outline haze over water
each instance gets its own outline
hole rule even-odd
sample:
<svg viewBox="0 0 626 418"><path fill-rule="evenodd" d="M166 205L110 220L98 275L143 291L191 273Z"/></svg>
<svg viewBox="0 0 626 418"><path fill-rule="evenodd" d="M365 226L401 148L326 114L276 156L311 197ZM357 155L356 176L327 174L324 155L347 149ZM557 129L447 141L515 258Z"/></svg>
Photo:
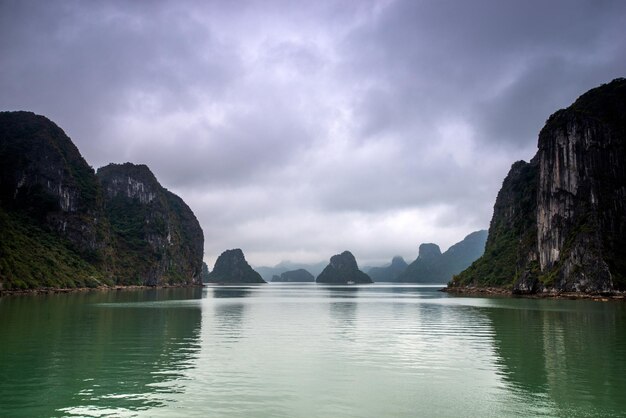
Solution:
<svg viewBox="0 0 626 418"><path fill-rule="evenodd" d="M164 416L242 417L523 416L620 416L626 409L626 307L623 303L582 301L451 297L432 287L409 285L377 285L357 287L325 287L312 284L263 286L82 293L0 298L0 416Z"/></svg>

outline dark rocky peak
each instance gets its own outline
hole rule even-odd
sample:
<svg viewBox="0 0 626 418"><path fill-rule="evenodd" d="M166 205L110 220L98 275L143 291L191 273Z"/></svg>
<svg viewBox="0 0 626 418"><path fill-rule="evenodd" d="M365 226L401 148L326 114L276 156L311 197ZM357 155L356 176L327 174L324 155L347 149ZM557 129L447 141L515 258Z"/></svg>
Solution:
<svg viewBox="0 0 626 418"><path fill-rule="evenodd" d="M241 249L231 249L223 252L217 259L213 270L209 275L209 281L215 283L233 284L244 283L266 283L258 273L252 269L245 259L244 254Z"/></svg>
<svg viewBox="0 0 626 418"><path fill-rule="evenodd" d="M81 155L77 148L61 128L45 117L29 112L0 112L0 205L8 210L14 210L29 217L42 226L63 236L71 242L77 252L90 252L98 258L102 249L106 246L106 233L102 230L105 226L98 222L101 216L101 190L94 172Z"/></svg>
<svg viewBox="0 0 626 418"><path fill-rule="evenodd" d="M431 243L424 243L419 246L418 258L424 260L435 259L441 256L442 254L439 246L435 244Z"/></svg>
<svg viewBox="0 0 626 418"><path fill-rule="evenodd" d="M67 287L98 286L104 284L134 285L143 284L197 284L202 266L203 234L198 222L190 208L178 197L164 189L146 166L129 163L104 167L96 174L61 128L46 118L29 112L0 112L0 229L6 240L0 241L0 252L5 260L10 260L10 268L0 269L0 285L6 283L7 288Z"/></svg>
<svg viewBox="0 0 626 418"><path fill-rule="evenodd" d="M361 284L372 283L371 277L359 270L355 257L349 251L345 251L342 253L331 257L329 265L323 270L315 281L319 283L336 284Z"/></svg>
<svg viewBox="0 0 626 418"><path fill-rule="evenodd" d="M345 271L358 270L358 266L355 258L352 253L348 251L344 251L343 253L336 255L332 256L330 260L330 265L335 269L339 271Z"/></svg>

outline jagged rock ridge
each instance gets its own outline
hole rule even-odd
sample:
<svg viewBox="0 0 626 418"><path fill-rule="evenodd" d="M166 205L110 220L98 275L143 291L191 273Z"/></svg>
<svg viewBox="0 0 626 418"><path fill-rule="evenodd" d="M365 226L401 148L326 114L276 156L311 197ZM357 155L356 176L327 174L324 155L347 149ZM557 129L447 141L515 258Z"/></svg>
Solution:
<svg viewBox="0 0 626 418"><path fill-rule="evenodd" d="M564 292L603 293L626 289L626 80L622 78L589 91L576 100L573 105L552 115L540 133L537 155L529 163L519 162L514 164L502 187L495 204L485 255L455 279L451 286L507 286L517 293Z"/></svg>
<svg viewBox="0 0 626 418"><path fill-rule="evenodd" d="M213 271L208 274L208 282L212 283L231 284L267 283L263 279L247 262L241 249L233 249L224 251L217 259Z"/></svg>
<svg viewBox="0 0 626 418"><path fill-rule="evenodd" d="M344 251L343 253L332 256L329 263L316 279L316 283L335 284L367 284L372 283L371 277L359 270L355 257L348 251Z"/></svg>

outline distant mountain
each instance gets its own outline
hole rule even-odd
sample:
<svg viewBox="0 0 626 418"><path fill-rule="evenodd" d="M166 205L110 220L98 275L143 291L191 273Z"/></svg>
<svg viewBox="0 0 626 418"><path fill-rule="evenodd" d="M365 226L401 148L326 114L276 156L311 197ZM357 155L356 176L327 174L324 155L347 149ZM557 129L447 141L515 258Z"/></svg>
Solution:
<svg viewBox="0 0 626 418"><path fill-rule="evenodd" d="M435 244L430 243L420 245L418 258L414 261L397 277L396 281L400 282L423 283L446 283L450 281L454 275L459 273L469 266L483 254L487 237L487 230L481 230L472 233L467 236L460 242L450 247L447 251L442 254L439 247Z"/></svg>
<svg viewBox="0 0 626 418"><path fill-rule="evenodd" d="M203 248L203 234L194 214L182 200L162 187L147 167L129 164L108 166L95 173L63 130L46 118L30 112L0 112L0 290L29 289L47 287L56 288L93 287L111 285L198 284Z"/></svg>
<svg viewBox="0 0 626 418"><path fill-rule="evenodd" d="M367 270L367 274L371 277L374 282L395 282L401 273L402 274L404 272L408 265L404 259L399 256L395 256L389 265L381 267L372 267Z"/></svg>
<svg viewBox="0 0 626 418"><path fill-rule="evenodd" d="M271 282L315 282L315 277L311 273L304 269L296 269L298 270L293 270L282 273L280 276L274 275Z"/></svg>
<svg viewBox="0 0 626 418"><path fill-rule="evenodd" d="M218 258L212 272L209 273L208 280L210 283L231 284L267 283L262 278L259 273L254 270L247 262L241 249L225 250Z"/></svg>
<svg viewBox="0 0 626 418"><path fill-rule="evenodd" d="M367 284L372 283L371 277L359 270L355 257L347 250L342 253L331 257L330 262L318 276L316 279L316 283L333 284Z"/></svg>
<svg viewBox="0 0 626 418"><path fill-rule="evenodd" d="M258 266L253 268L267 281L272 281L273 275L279 276L283 273L289 271L304 269L311 273L314 276L319 275L324 268L329 263L325 262L321 262L313 264L297 263L287 261L283 261L273 267L263 266Z"/></svg>

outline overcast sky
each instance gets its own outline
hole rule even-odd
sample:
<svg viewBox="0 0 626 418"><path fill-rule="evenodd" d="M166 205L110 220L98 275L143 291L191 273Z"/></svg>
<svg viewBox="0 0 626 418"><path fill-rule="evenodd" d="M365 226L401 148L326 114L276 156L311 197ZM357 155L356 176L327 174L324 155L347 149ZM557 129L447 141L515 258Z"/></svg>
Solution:
<svg viewBox="0 0 626 418"><path fill-rule="evenodd" d="M617 0L507 1L384 0L304 1L17 1L0 0L0 110L29 110L47 116L65 130L94 169L110 162L146 163L164 186L182 197L197 215L205 234L205 258L210 268L223 249L241 248L252 265L273 265L282 260L316 263L348 248L360 264L381 265L397 254L413 261L421 242L435 242L445 249L472 231L488 228L496 195L512 162L534 156L538 132L551 112L568 105L586 90L626 74L626 2Z"/></svg>

